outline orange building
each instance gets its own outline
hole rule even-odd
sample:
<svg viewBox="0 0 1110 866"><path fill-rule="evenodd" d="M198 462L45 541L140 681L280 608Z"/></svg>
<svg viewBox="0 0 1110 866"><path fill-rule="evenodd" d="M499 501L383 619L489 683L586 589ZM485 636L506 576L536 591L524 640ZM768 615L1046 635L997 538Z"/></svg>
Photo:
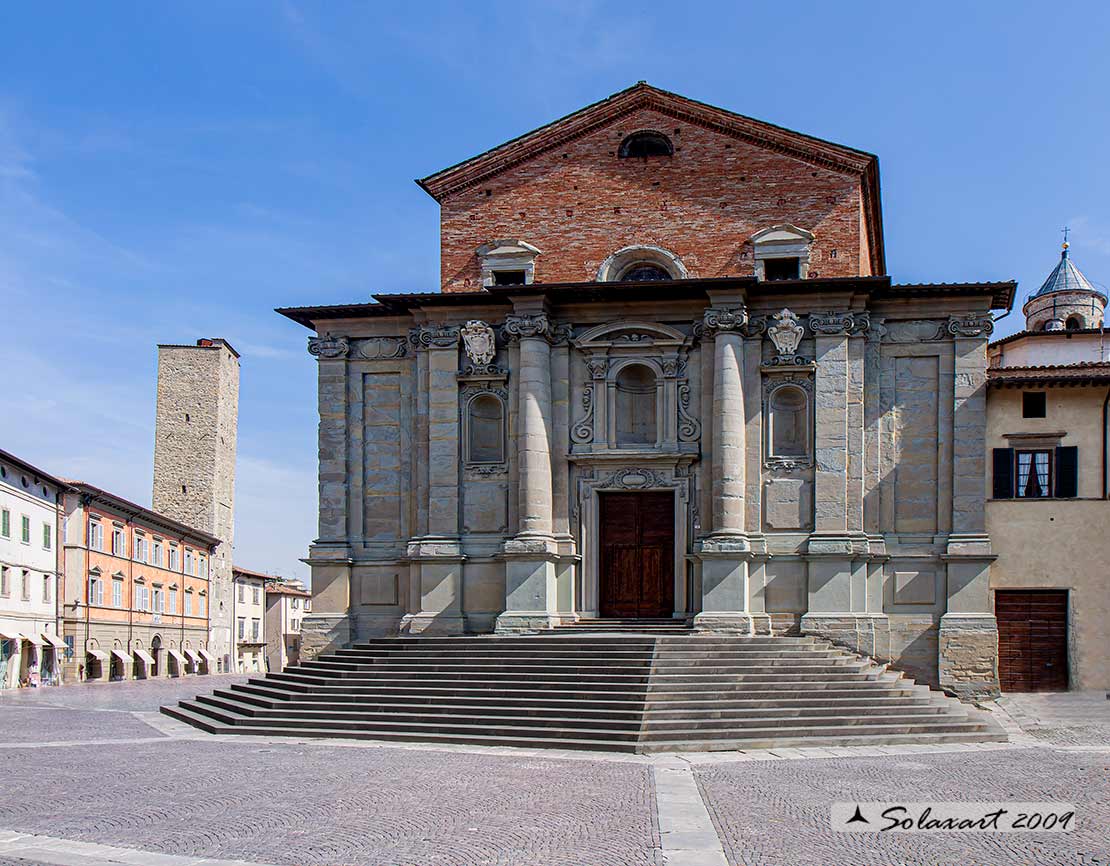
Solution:
<svg viewBox="0 0 1110 866"><path fill-rule="evenodd" d="M218 539L85 482L73 481L65 499L64 548L64 632L67 680L119 680L212 673L223 667L209 650L209 561Z"/></svg>

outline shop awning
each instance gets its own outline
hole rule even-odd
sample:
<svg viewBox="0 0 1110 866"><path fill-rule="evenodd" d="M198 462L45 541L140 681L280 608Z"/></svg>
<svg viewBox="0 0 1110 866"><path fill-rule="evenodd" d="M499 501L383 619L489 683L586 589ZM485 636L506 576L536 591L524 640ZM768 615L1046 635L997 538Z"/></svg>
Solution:
<svg viewBox="0 0 1110 866"><path fill-rule="evenodd" d="M186 661L185 657L178 651L174 649L169 649L168 651L170 656L174 658L180 665L184 665Z"/></svg>
<svg viewBox="0 0 1110 866"><path fill-rule="evenodd" d="M44 641L36 634L26 634L22 635L23 640L25 640L35 645L40 647L44 645Z"/></svg>
<svg viewBox="0 0 1110 866"><path fill-rule="evenodd" d="M0 629L0 638L11 640L20 640L21 636L19 632L11 630L6 630Z"/></svg>
<svg viewBox="0 0 1110 866"><path fill-rule="evenodd" d="M154 661L153 657L143 649L138 648L134 650L134 655L143 661L146 665L153 665Z"/></svg>
<svg viewBox="0 0 1110 866"><path fill-rule="evenodd" d="M112 655L124 662L133 663L133 659L130 654L122 650L113 648L112 651Z"/></svg>
<svg viewBox="0 0 1110 866"><path fill-rule="evenodd" d="M90 656L101 662L107 661L110 658L108 653L98 649L90 649L85 652Z"/></svg>
<svg viewBox="0 0 1110 866"><path fill-rule="evenodd" d="M47 643L58 649L65 649L66 645L64 641L56 636L43 631L42 636Z"/></svg>
<svg viewBox="0 0 1110 866"><path fill-rule="evenodd" d="M195 663L199 663L201 659L199 655L193 649L186 648L184 651L185 655L192 661Z"/></svg>
<svg viewBox="0 0 1110 866"><path fill-rule="evenodd" d="M199 651L200 655L204 658L210 663L212 663L216 661L215 657L206 649L200 649Z"/></svg>

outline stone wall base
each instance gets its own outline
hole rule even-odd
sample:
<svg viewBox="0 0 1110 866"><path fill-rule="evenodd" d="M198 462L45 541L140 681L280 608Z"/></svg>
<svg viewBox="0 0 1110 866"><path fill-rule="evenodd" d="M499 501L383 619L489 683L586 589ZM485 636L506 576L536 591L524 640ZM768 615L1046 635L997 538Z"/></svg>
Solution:
<svg viewBox="0 0 1110 866"><path fill-rule="evenodd" d="M325 653L348 646L351 641L351 631L350 620L346 614L307 613L301 623L301 660L312 660Z"/></svg>
<svg viewBox="0 0 1110 866"><path fill-rule="evenodd" d="M770 619L764 615L755 615L739 612L712 611L699 613L694 616L694 630L698 632L728 634L746 636L751 636L758 633L765 634L770 634ZM764 631L757 631L761 626Z"/></svg>
<svg viewBox="0 0 1110 866"><path fill-rule="evenodd" d="M555 626L560 624L562 620L560 616L542 612L529 612L515 611L500 614L496 619L494 630L495 634L524 634L550 630Z"/></svg>
<svg viewBox="0 0 1110 866"><path fill-rule="evenodd" d="M998 674L998 631L995 616L988 614L945 613L940 620L938 660L940 687L966 702L997 697L1000 693Z"/></svg>
<svg viewBox="0 0 1110 866"><path fill-rule="evenodd" d="M851 651L886 662L891 660L890 626L888 617L884 614L826 613L806 613L801 618L800 629L802 634L819 636Z"/></svg>
<svg viewBox="0 0 1110 866"><path fill-rule="evenodd" d="M407 614L400 621L399 628L400 634L419 635L459 635L466 632L466 622L465 617L458 613L425 613Z"/></svg>

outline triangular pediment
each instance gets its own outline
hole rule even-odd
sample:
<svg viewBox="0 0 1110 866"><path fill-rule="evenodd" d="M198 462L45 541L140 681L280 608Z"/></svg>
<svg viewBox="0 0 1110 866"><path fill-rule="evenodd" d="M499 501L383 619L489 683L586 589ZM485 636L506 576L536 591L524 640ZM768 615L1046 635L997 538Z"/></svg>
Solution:
<svg viewBox="0 0 1110 866"><path fill-rule="evenodd" d="M856 175L874 174L877 193L877 158L872 154L833 143L699 102L642 82L476 156L417 181L437 202L458 191L479 183L510 168L603 127L621 122L622 118L635 111L649 109L677 120L696 124L767 149L786 154L810 163Z"/></svg>

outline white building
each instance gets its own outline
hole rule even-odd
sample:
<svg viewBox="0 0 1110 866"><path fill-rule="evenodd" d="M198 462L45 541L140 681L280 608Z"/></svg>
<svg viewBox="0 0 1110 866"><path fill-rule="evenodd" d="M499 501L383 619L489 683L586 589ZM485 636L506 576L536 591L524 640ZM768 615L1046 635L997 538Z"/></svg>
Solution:
<svg viewBox="0 0 1110 866"><path fill-rule="evenodd" d="M268 582L265 589L266 597L265 633L267 638L266 647L266 658L269 671L280 671L291 665L300 663L301 625L305 613L310 611L311 595L300 581Z"/></svg>
<svg viewBox="0 0 1110 866"><path fill-rule="evenodd" d="M233 593L232 606L234 671L241 672L266 672L266 639L265 635L266 593L266 583L278 581L277 577L233 566Z"/></svg>
<svg viewBox="0 0 1110 866"><path fill-rule="evenodd" d="M0 688L60 684L65 645L60 636L58 540L61 534L62 501L67 484L7 452L0 450Z"/></svg>

